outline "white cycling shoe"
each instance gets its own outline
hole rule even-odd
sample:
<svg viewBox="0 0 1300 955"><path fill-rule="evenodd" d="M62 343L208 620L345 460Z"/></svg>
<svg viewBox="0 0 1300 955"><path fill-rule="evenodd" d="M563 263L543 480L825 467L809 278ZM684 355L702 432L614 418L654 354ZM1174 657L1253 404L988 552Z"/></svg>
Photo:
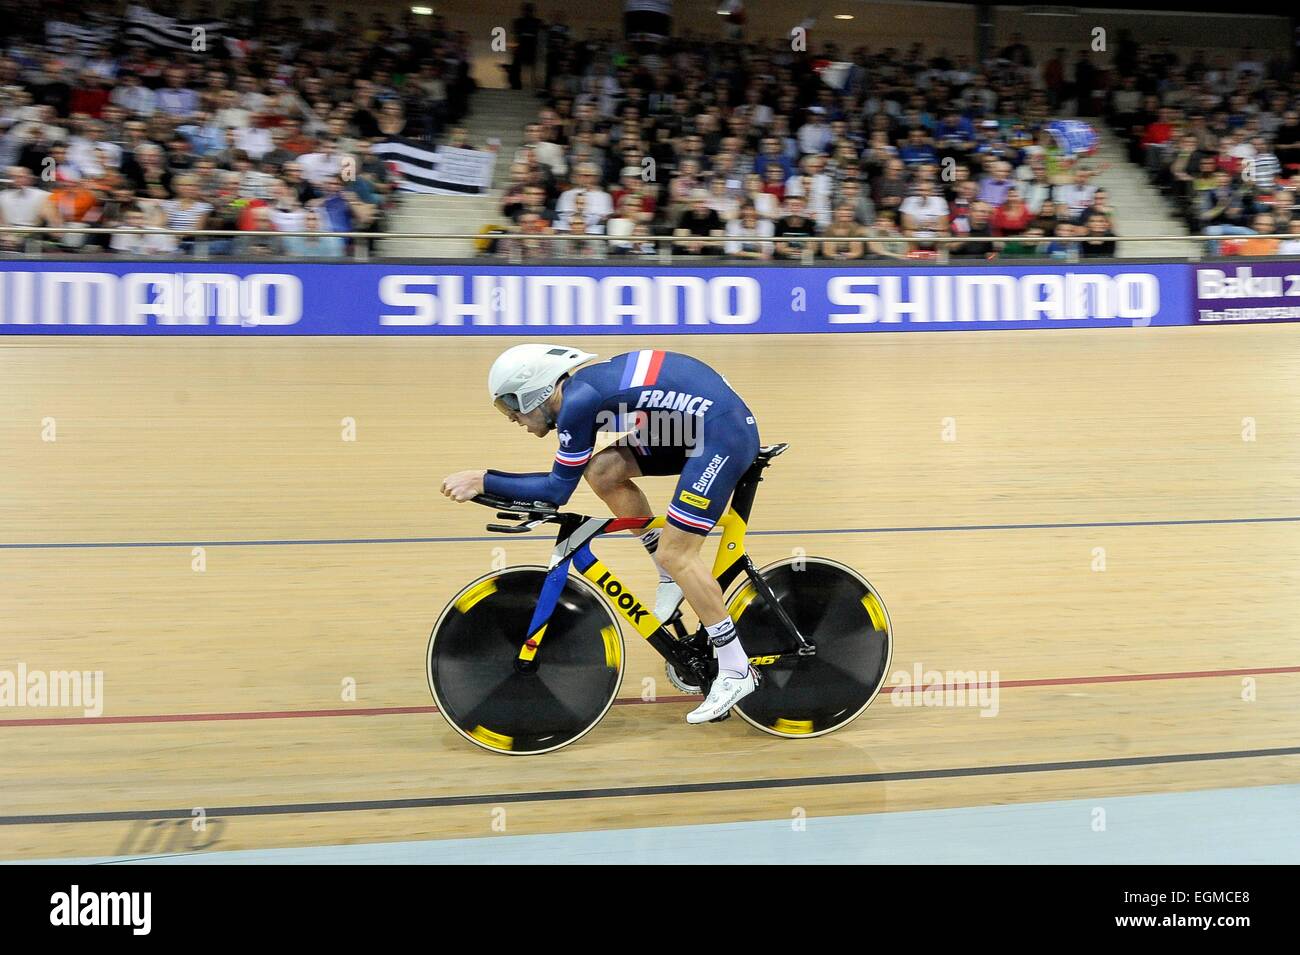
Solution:
<svg viewBox="0 0 1300 955"><path fill-rule="evenodd" d="M694 710L687 714L686 719L688 723L699 724L719 718L730 710L737 702L755 691L759 683L759 678L756 670L751 665L744 677L738 677L726 672L720 673L718 678L714 680L704 701Z"/></svg>
<svg viewBox="0 0 1300 955"><path fill-rule="evenodd" d="M654 615L662 623L667 623L683 601L683 593L679 585L672 581L661 581L657 588Z"/></svg>

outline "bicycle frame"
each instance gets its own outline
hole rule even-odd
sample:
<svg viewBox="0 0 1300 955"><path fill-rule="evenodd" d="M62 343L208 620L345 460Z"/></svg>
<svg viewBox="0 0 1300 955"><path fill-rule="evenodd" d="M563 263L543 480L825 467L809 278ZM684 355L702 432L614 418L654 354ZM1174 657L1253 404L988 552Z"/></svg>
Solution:
<svg viewBox="0 0 1300 955"><path fill-rule="evenodd" d="M664 622L656 618L650 606L637 597L591 549L592 540L602 535L622 531L654 529L665 526L665 518L597 518L563 512L544 519L561 525L543 586L515 665L522 670L532 669L571 566L595 586L626 621L668 662L690 669L698 651L672 635ZM791 647L801 655L815 654L815 646L802 634L772 593L745 550L745 532L762 472L787 445L764 448L738 484L729 507L719 522L722 532L711 573L724 593L742 572L749 577L756 591L772 606L791 637Z"/></svg>

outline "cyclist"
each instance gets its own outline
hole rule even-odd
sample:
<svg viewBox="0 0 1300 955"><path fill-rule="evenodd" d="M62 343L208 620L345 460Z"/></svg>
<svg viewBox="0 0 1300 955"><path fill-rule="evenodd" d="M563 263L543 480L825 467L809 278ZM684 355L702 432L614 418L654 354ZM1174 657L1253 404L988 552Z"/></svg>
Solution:
<svg viewBox="0 0 1300 955"><path fill-rule="evenodd" d="M759 436L753 413L719 373L696 358L659 350L638 350L587 366L596 356L570 347L526 343L507 350L498 357L489 372L489 392L498 411L539 438L558 431L559 448L550 472L515 474L488 469L456 472L443 480L442 493L460 503L482 493L512 499L565 504L583 477L616 517L644 517L654 512L635 477L681 474L667 509L665 527L639 536L660 573L654 614L662 621L671 618L684 596L705 627L720 669L703 703L685 717L690 724L716 719L757 688L760 677L749 661L723 602L723 594L701 554L704 539L725 510L735 486L758 454ZM604 430L626 435L594 454L596 434Z"/></svg>

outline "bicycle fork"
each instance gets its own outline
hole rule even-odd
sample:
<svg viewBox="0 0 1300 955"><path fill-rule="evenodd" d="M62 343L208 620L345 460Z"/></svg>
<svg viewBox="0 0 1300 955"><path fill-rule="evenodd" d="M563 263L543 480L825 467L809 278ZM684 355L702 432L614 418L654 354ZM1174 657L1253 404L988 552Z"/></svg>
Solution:
<svg viewBox="0 0 1300 955"><path fill-rule="evenodd" d="M656 619L651 610L635 599L605 565L596 558L585 540L576 547L563 546L558 548L544 583L528 627L527 635L515 660L515 669L522 673L534 672L538 668L537 654L568 577L570 566L601 591L606 598L641 636L663 657L673 663L681 673L707 679L707 640L701 648L694 640L675 640L664 623Z"/></svg>

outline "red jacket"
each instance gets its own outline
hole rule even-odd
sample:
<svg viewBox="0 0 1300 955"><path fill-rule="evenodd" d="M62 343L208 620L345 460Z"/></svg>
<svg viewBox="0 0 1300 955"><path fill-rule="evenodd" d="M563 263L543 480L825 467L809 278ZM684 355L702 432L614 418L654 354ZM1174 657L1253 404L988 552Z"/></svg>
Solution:
<svg viewBox="0 0 1300 955"><path fill-rule="evenodd" d="M71 92L69 104L70 113L83 113L93 118L101 118L103 108L109 102L110 90L103 88L95 88L77 87Z"/></svg>
<svg viewBox="0 0 1300 955"><path fill-rule="evenodd" d="M1008 205L1004 204L998 208L992 217L992 224L997 235L1015 235L1023 232L1034 217L1026 204L1022 203L1019 214L1012 213Z"/></svg>
<svg viewBox="0 0 1300 955"><path fill-rule="evenodd" d="M1147 126L1142 139L1142 145L1161 144L1169 142L1173 135L1173 124L1158 122L1153 122Z"/></svg>

